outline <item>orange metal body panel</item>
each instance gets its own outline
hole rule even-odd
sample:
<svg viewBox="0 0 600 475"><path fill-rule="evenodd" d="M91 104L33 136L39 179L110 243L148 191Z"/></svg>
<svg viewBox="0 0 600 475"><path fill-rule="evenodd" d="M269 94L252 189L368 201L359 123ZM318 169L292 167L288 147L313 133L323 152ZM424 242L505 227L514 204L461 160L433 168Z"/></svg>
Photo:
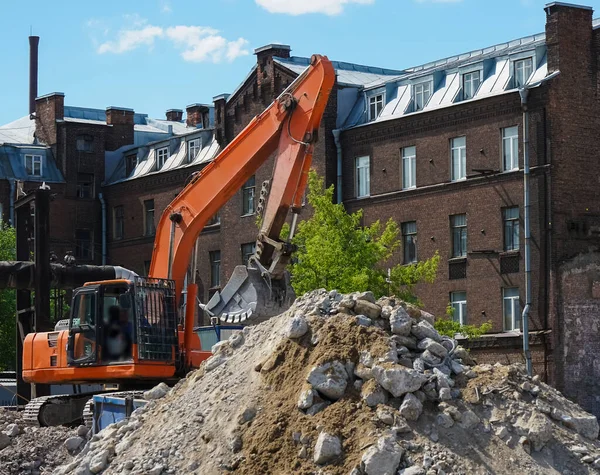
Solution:
<svg viewBox="0 0 600 475"><path fill-rule="evenodd" d="M194 245L206 222L223 206L273 153L278 150L273 183L263 220L266 226L274 230L282 224L290 206L302 196L305 186L312 155L312 145L302 145L296 141L305 139L306 134L318 130L335 78L334 68L326 57L315 56L312 65L292 83L282 95L262 113L253 119L245 129L208 165L187 185L164 211L157 227L149 276L156 278L172 278L176 285L176 295L180 295ZM170 215L175 212L181 213L182 219L175 228L172 262L168 262L171 237L171 224ZM291 114L283 105L292 95L298 103Z"/></svg>
<svg viewBox="0 0 600 475"><path fill-rule="evenodd" d="M46 383L81 383L89 381L109 381L139 380L143 379L156 380L168 379L175 375L175 365L158 362L138 361L136 357L131 361L121 363L103 364L95 366L84 366L80 367L67 365L66 349L68 337L68 331L60 331L55 346L50 346L48 336L57 332L41 333L31 333L26 336L23 347L23 378L25 382ZM137 356L137 345L133 345L132 354ZM52 357L56 357L56 363L52 366Z"/></svg>

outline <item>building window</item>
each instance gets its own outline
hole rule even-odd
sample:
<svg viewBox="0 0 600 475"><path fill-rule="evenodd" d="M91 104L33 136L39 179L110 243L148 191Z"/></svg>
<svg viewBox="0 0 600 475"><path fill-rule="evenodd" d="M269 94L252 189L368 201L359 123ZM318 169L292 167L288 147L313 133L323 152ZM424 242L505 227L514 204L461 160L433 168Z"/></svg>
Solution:
<svg viewBox="0 0 600 475"><path fill-rule="evenodd" d="M470 99L474 97L479 87L480 83L480 71L475 71L473 72L463 74L463 99L465 100Z"/></svg>
<svg viewBox="0 0 600 475"><path fill-rule="evenodd" d="M90 230L86 230L78 229L76 232L76 250L75 255L78 259L87 260L92 260L92 234Z"/></svg>
<svg viewBox="0 0 600 475"><path fill-rule="evenodd" d="M450 296L451 306L453 310L453 316L452 314L453 321L457 322L463 325L467 325L467 303L466 292L462 291L456 292L451 292Z"/></svg>
<svg viewBox="0 0 600 475"><path fill-rule="evenodd" d="M368 156L356 158L356 174L355 178L356 196L357 198L366 197L370 196L370 160Z"/></svg>
<svg viewBox="0 0 600 475"><path fill-rule="evenodd" d="M431 96L431 92L432 86L431 82L426 82L414 85L414 110L417 111L422 110L427 104Z"/></svg>
<svg viewBox="0 0 600 475"><path fill-rule="evenodd" d="M215 213L206 224L206 226L212 226L219 225L220 223L220 216L219 212Z"/></svg>
<svg viewBox="0 0 600 475"><path fill-rule="evenodd" d="M519 296L519 290L516 286L515 288L503 288L503 301L504 331L519 331L521 326L521 318Z"/></svg>
<svg viewBox="0 0 600 475"><path fill-rule="evenodd" d="M210 280L211 284L211 288L218 287L220 286L220 269L221 255L220 251L210 251L209 254L210 265L211 275Z"/></svg>
<svg viewBox="0 0 600 475"><path fill-rule="evenodd" d="M126 176L129 177L133 172L137 165L137 154L133 154L131 155L126 156L125 161L126 159Z"/></svg>
<svg viewBox="0 0 600 475"><path fill-rule="evenodd" d="M369 116L368 120L371 121L375 120L381 112L383 108L383 94L380 94L369 97Z"/></svg>
<svg viewBox="0 0 600 475"><path fill-rule="evenodd" d="M168 147L164 147L156 150L157 158L157 170L160 170L168 159L169 155L169 149Z"/></svg>
<svg viewBox="0 0 600 475"><path fill-rule="evenodd" d="M404 255L403 263L408 264L415 263L417 260L416 243L417 245L417 226L415 221L408 222L402 223L401 227L402 231L403 251L403 257Z"/></svg>
<svg viewBox="0 0 600 475"><path fill-rule="evenodd" d="M502 155L503 159L502 164L502 171L518 170L519 166L518 154L519 150L518 141L518 128L517 126L502 128Z"/></svg>
<svg viewBox="0 0 600 475"><path fill-rule="evenodd" d="M244 185L242 191L242 215L249 215L254 214L255 210L255 176L252 176Z"/></svg>
<svg viewBox="0 0 600 475"><path fill-rule="evenodd" d="M86 173L78 173L77 190L77 197L87 199L94 198L94 175Z"/></svg>
<svg viewBox="0 0 600 475"><path fill-rule="evenodd" d="M406 147L402 149L402 188L405 189L416 188L416 146Z"/></svg>
<svg viewBox="0 0 600 475"><path fill-rule="evenodd" d="M43 172L42 157L41 155L25 155L24 160L25 164L26 172L29 176L42 176Z"/></svg>
<svg viewBox="0 0 600 475"><path fill-rule="evenodd" d="M155 234L154 215L154 199L144 200L144 231L145 229L144 236L151 236Z"/></svg>
<svg viewBox="0 0 600 475"><path fill-rule="evenodd" d="M504 234L504 251L514 251L519 250L519 206L515 207L505 208L503 210Z"/></svg>
<svg viewBox="0 0 600 475"><path fill-rule="evenodd" d="M466 214L450 215L450 220L452 235L452 258L465 257L467 253L467 219Z"/></svg>
<svg viewBox="0 0 600 475"><path fill-rule="evenodd" d="M533 62L532 58L528 58L520 60L514 62L514 67L515 87L520 88L524 87L527 82L533 71Z"/></svg>
<svg viewBox="0 0 600 475"><path fill-rule="evenodd" d="M197 139L189 140L187 143L187 162L191 164L196 157L202 146L201 143L201 139L199 138Z"/></svg>
<svg viewBox="0 0 600 475"><path fill-rule="evenodd" d="M451 181L458 181L466 178L466 137L451 138Z"/></svg>
<svg viewBox="0 0 600 475"><path fill-rule="evenodd" d="M78 151L87 152L94 152L94 137L90 135L84 134L77 136L76 145Z"/></svg>
<svg viewBox="0 0 600 475"><path fill-rule="evenodd" d="M246 243L241 245L242 262L245 266L248 262L250 257L254 254L255 250L256 242L251 242L253 243Z"/></svg>
<svg viewBox="0 0 600 475"><path fill-rule="evenodd" d="M115 206L113 209L113 235L114 239L122 239L124 236L124 206Z"/></svg>

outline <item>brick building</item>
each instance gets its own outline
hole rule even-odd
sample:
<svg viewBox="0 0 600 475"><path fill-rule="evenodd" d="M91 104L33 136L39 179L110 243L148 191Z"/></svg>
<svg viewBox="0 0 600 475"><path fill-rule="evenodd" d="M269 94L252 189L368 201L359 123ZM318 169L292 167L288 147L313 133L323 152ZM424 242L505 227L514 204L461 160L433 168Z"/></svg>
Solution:
<svg viewBox="0 0 600 475"><path fill-rule="evenodd" d="M390 70L334 61L337 78L320 130L313 165L349 210L363 209L365 224L392 216L402 227L402 248L389 264L409 263L441 253L437 284L417 289L425 308L440 316L451 303L455 318L472 325L492 321L492 334L470 344L483 361L522 361L520 326L524 300L523 163L524 110L528 118L532 292L530 323L534 370L600 415L600 402L583 397L577 387L587 372L598 377L596 366L582 365L573 349L581 343L592 349L600 334L595 313L600 292L597 250L600 230L600 204L595 177L600 175L600 154L594 142L600 128L599 100L600 21L593 20L590 8L555 2L545 6L546 32L410 68ZM144 273L151 257L154 227L162 210L182 188L191 174L206 165L257 113L263 110L308 64L309 58L291 56L289 45L269 45L256 50L256 64L235 92L214 97L214 106L192 104L183 111L169 110L165 121L155 121L124 109L110 108L91 118L72 116L79 109L62 107L62 96L54 94L36 101L35 135L60 172L65 199L77 196L78 173L93 174L95 195L82 213L78 211L84 200L75 199L59 217L70 237L64 241L76 241L80 215L92 220L94 257ZM205 301L213 290L223 286L234 267L248 259L256 236L255 189L271 176L272 159L224 206L200 235L197 254L200 295ZM99 146L89 160L81 160L80 135L90 135ZM586 331L573 332L577 324L586 324ZM102 190L105 213L97 196Z"/></svg>

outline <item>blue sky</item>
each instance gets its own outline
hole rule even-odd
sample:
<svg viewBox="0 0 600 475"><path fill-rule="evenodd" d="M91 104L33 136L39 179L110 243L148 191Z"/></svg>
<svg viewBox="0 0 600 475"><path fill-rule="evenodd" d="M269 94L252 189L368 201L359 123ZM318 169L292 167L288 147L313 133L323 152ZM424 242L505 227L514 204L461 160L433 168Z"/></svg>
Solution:
<svg viewBox="0 0 600 475"><path fill-rule="evenodd" d="M2 70L0 77L0 125L26 115L28 104L28 36L31 26L40 39L39 95L55 91L64 92L66 105L105 108L110 105L128 107L160 119L167 108L182 108L193 102L212 102L213 96L234 90L255 62L254 48L273 42L290 44L294 55L326 54L330 59L398 69L543 31L545 22L544 1L526 0L218 0L71 1L30 0L17 2L2 2L3 25L0 31ZM600 12L600 0L589 0L584 3Z"/></svg>

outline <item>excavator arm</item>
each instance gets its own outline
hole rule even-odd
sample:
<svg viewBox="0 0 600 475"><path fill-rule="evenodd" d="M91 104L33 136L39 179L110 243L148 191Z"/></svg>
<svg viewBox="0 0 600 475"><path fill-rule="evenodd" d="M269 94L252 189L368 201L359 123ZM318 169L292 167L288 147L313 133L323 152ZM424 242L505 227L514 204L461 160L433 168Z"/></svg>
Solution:
<svg viewBox="0 0 600 475"><path fill-rule="evenodd" d="M219 292L215 293L205 308L211 315L219 316L224 321L239 322L252 318L267 318L287 307L294 298L285 269L292 251L292 245L279 239L279 235L291 208L293 212L292 235L305 190L317 133L335 78L333 66L326 57L314 55L308 68L262 113L253 119L243 131L221 151L215 160L194 176L190 182L166 208L162 215L157 228L149 277L174 279L176 288L176 295L180 295L197 238L208 220L226 203L275 151L276 155L274 170L257 240L257 248L248 266L237 266L229 283ZM260 195L267 194L264 188Z"/></svg>

